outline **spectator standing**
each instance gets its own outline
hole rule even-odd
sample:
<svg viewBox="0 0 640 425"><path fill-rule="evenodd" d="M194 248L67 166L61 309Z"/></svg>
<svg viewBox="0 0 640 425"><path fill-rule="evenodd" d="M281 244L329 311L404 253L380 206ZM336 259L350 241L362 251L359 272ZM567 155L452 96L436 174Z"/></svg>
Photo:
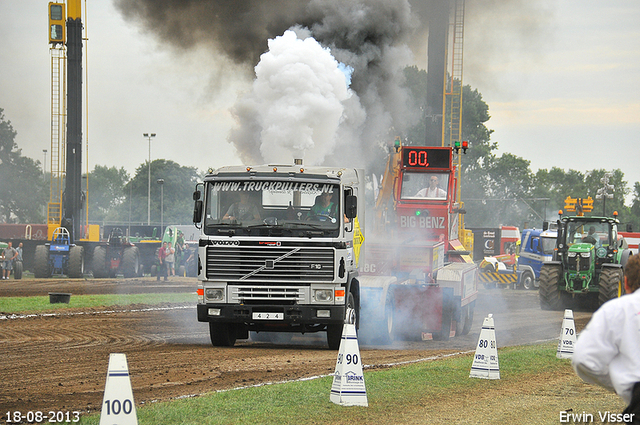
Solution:
<svg viewBox="0 0 640 425"><path fill-rule="evenodd" d="M18 256L17 254L16 260L22 262L23 260L23 244L21 241L16 249L18 252Z"/></svg>
<svg viewBox="0 0 640 425"><path fill-rule="evenodd" d="M167 265L167 271L168 275L173 276L175 275L175 267L174 269L175 261L175 250L171 244L170 242L167 246L166 250L166 254L165 261Z"/></svg>
<svg viewBox="0 0 640 425"><path fill-rule="evenodd" d="M8 242L8 247L4 249L3 254L4 259L2 265L3 271L2 280L8 280L12 269L13 261L18 255L18 251L12 247L12 242Z"/></svg>
<svg viewBox="0 0 640 425"><path fill-rule="evenodd" d="M164 277L164 281L168 280L167 273L167 265L165 259L167 254L166 250L167 244L165 241L162 246L158 251L158 260L159 262L157 274L157 280L160 281L160 277L161 273Z"/></svg>
<svg viewBox="0 0 640 425"><path fill-rule="evenodd" d="M589 322L578 338L572 359L572 365L577 374L586 382L599 385L616 393L629 405L622 413L630 415L631 421L626 423L640 424L640 357L638 353L640 349L640 285L640 255L632 255L626 265L624 273L624 285L627 294L604 303L593 315Z"/></svg>

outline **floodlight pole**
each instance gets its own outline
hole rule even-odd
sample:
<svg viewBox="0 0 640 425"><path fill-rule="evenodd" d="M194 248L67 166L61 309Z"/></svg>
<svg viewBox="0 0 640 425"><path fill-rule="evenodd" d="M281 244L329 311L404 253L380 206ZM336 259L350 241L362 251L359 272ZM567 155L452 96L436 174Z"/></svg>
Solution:
<svg viewBox="0 0 640 425"><path fill-rule="evenodd" d="M150 170L151 164L151 139L155 137L157 135L154 133L143 133L143 137L147 138L149 143L149 148L148 171L148 218L147 225L150 225L150 198L151 176Z"/></svg>

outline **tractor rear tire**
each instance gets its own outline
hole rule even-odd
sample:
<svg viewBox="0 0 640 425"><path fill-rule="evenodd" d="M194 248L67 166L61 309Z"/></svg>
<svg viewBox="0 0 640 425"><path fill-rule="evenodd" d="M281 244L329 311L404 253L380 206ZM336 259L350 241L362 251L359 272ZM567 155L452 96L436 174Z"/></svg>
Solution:
<svg viewBox="0 0 640 425"><path fill-rule="evenodd" d="M617 298L624 293L624 289L622 285L622 271L619 269L604 268L600 275L599 285L598 306L599 306L612 299Z"/></svg>
<svg viewBox="0 0 640 425"><path fill-rule="evenodd" d="M92 263L92 269L94 278L107 278L109 274L109 268L106 261L107 251L106 247L102 246L98 246L94 248Z"/></svg>
<svg viewBox="0 0 640 425"><path fill-rule="evenodd" d="M71 247L69 252L68 273L69 278L84 278L84 247L76 245Z"/></svg>
<svg viewBox="0 0 640 425"><path fill-rule="evenodd" d="M563 307L563 302L559 288L559 285L561 277L561 266L555 265L543 265L540 274L539 289L540 305L543 310L561 310Z"/></svg>
<svg viewBox="0 0 640 425"><path fill-rule="evenodd" d="M45 245L38 245L35 250L34 259L34 278L49 278L51 275L51 270L49 262L49 247Z"/></svg>
<svg viewBox="0 0 640 425"><path fill-rule="evenodd" d="M140 265L140 259L138 247L132 246L124 249L122 260L122 268L124 277L127 278L137 277L139 275Z"/></svg>

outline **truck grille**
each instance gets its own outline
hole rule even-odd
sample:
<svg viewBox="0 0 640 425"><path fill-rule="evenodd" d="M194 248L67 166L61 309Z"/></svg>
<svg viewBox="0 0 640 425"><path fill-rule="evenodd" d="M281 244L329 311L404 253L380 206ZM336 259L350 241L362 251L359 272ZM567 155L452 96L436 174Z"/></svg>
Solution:
<svg viewBox="0 0 640 425"><path fill-rule="evenodd" d="M282 282L291 281L297 283L304 281L320 282L333 281L334 277L334 250L330 248L309 248L277 247L209 246L207 250L207 264L206 271L208 279L247 282L264 281L278 281Z"/></svg>
<svg viewBox="0 0 640 425"><path fill-rule="evenodd" d="M287 287L277 286L263 286L241 285L230 285L230 303L244 303L249 304L253 303L270 304L288 304L303 303L305 299L304 288Z"/></svg>

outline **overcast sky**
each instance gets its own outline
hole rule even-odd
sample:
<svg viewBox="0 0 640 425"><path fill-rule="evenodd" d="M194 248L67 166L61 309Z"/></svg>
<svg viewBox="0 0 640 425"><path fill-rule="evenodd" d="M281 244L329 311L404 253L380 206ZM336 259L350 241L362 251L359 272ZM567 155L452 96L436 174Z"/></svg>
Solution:
<svg viewBox="0 0 640 425"><path fill-rule="evenodd" d="M468 12L465 26L464 83L478 89L489 106L491 119L486 125L494 131L491 139L499 143L499 153L509 152L531 161L532 170L555 167L584 171L598 168L622 170L630 186L640 179L639 145L637 140L640 130L640 3L626 0L544 0L537 3L535 16L517 9L519 2L506 1L504 10L475 19ZM86 23L88 38L88 114L89 170L98 165L123 167L131 174L148 159L149 145L142 133L157 133L151 144L151 159L163 158L200 169L242 163L226 139L234 124L229 109L248 86L243 74L227 75L221 85L214 77L224 60L204 50L179 55L133 24L125 21L109 0L89 2ZM43 161L43 149L50 150L50 58L47 34L47 0L0 1L0 15L6 18L0 29L0 106L18 134L16 140L24 155ZM424 58L416 58L416 63L424 69Z"/></svg>

